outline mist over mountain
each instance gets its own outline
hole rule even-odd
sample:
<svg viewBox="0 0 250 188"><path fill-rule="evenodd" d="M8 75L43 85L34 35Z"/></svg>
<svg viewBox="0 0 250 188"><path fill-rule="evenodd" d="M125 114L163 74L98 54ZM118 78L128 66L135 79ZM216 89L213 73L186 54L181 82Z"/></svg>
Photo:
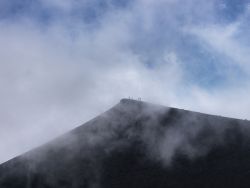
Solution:
<svg viewBox="0 0 250 188"><path fill-rule="evenodd" d="M176 187L250 187L250 121L221 117L167 107L129 99L122 99L119 103L109 110L79 127L41 146L0 165L0 188L7 188L123 188Z"/></svg>

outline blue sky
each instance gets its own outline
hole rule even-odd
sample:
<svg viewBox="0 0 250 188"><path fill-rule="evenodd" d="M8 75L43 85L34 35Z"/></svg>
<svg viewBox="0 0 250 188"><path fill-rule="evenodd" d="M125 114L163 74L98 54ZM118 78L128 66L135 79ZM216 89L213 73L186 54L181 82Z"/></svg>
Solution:
<svg viewBox="0 0 250 188"><path fill-rule="evenodd" d="M92 117L97 115L118 102L120 98L131 96L135 98L140 97L144 100L155 103L209 113L246 119L250 119L249 101L250 83L250 23L250 0L161 0L157 1L151 0L54 0L0 0L0 87L0 137L0 162L21 153L79 125Z"/></svg>
<svg viewBox="0 0 250 188"><path fill-rule="evenodd" d="M213 25L211 24L228 25L238 21L246 12L250 1L242 0L235 0L221 1L223 0L209 3L211 10L202 10L207 8L204 1L189 1L182 3L177 1L172 3L161 1L154 4L150 14L150 19L152 19L151 28L145 29L145 19L143 10L135 15L133 22L129 24L130 34L132 39L128 44L131 51L139 56L143 56L144 62L149 68L154 66L154 62L159 61L162 57L166 50L173 51L181 58L187 79L191 82L205 88L217 87L222 84L230 84L230 77L233 76L241 81L243 77L247 76L246 73L237 66L227 63L231 60L212 49L207 49L197 37L182 31L184 26L189 25L202 26L206 24ZM0 15L1 20L10 24L20 22L27 20L43 31L49 29L55 24L62 24L66 27L63 28L66 34L73 37L78 34L78 30L81 24L90 32L98 30L104 19L110 14L115 17L115 12L124 13L131 12L136 3L131 1L117 0L99 1L101 0L87 1L66 1L68 0L50 2L46 0L36 0L12 1L2 0ZM168 9L173 6L173 10Z"/></svg>

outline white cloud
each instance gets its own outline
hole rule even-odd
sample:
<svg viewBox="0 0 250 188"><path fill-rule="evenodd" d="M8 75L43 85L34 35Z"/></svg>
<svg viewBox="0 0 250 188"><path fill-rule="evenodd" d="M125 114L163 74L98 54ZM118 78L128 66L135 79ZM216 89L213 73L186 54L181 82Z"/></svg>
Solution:
<svg viewBox="0 0 250 188"><path fill-rule="evenodd" d="M1 139L5 141L0 143L1 161L2 161L21 153L50 139L72 128L97 115L118 102L120 98L131 96L147 98L167 98L161 87L161 77L167 78L168 74L172 75L171 65L169 68L163 63L158 65L153 71L146 68L136 55L127 50L126 43L129 39L126 32L126 24L125 26L117 20L110 19L110 23L105 24L99 31L92 33L78 30L79 34L76 41L72 41L71 37L64 33L64 29L62 25L55 25L47 31L41 30L28 21L21 24L7 25L0 31L1 50L0 54L1 58L0 68L1 74L1 90L0 94L2 99L0 107L1 115ZM154 93L148 92L149 88L153 89ZM7 152L6 148L10 148Z"/></svg>
<svg viewBox="0 0 250 188"><path fill-rule="evenodd" d="M15 21L13 23L1 22L0 27L0 123L0 162L6 160L43 143L99 114L118 102L120 98L131 96L135 97L142 97L143 100L193 110L250 119L250 113L248 109L249 100L247 96L249 89L233 87L229 88L221 88L214 92L199 87L195 84L188 81L185 76L186 71L182 65L183 59L179 57L178 50L183 49L182 45L173 46L178 38L178 32L185 26L193 26L189 23L199 15L206 20L210 20L212 8L212 3L189 1L184 4L196 12L187 10L184 5L180 7L178 2L170 1L155 2L151 1L139 1L132 6L123 10L113 10L102 16L96 27L92 28L78 20L71 24L74 28L69 28L68 20L59 19L47 26L41 26L30 18L26 18L19 22ZM247 64L248 57L247 48L243 48L234 35L236 24L225 27L217 25L211 28L189 30L208 45L238 62L243 59L242 65ZM43 3L50 7L58 7L68 12L75 4L68 1L53 1L51 5L49 1L44 0ZM161 19L167 21L162 28L155 23L160 20L157 13L160 7L164 13ZM180 23L179 16L190 16L184 23ZM156 57L149 54L154 50L158 53ZM158 36L158 42L149 43ZM153 59L150 65L144 59ZM140 50L145 52L140 54ZM199 7L197 10L196 3ZM167 36L167 40L163 37Z"/></svg>
<svg viewBox="0 0 250 188"><path fill-rule="evenodd" d="M236 63L240 65L243 69L247 69L248 73L250 70L250 64L249 60L250 60L249 52L250 48L240 43L235 36L236 35L239 28L239 23L237 22L232 24L224 26L222 25L216 25L208 26L204 28L198 28L200 29L195 28L191 29L191 32L203 40L204 42L217 51L230 58Z"/></svg>

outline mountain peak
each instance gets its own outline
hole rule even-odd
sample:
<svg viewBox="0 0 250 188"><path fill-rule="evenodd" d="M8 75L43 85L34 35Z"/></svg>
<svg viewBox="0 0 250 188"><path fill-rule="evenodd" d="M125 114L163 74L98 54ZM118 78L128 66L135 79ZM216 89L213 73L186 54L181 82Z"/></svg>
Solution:
<svg viewBox="0 0 250 188"><path fill-rule="evenodd" d="M129 98L123 98L119 101L122 103L141 103L142 102L140 98L138 100Z"/></svg>
<svg viewBox="0 0 250 188"><path fill-rule="evenodd" d="M159 188L170 187L249 187L250 183L249 175L250 169L250 123L247 121L210 115L151 104L144 101L124 98L119 103L109 110L75 129L42 146L0 165L0 188L11 188L30 187L34 188L45 187L53 188L62 187L88 188L97 187L120 188L127 187L134 188L155 187Z"/></svg>

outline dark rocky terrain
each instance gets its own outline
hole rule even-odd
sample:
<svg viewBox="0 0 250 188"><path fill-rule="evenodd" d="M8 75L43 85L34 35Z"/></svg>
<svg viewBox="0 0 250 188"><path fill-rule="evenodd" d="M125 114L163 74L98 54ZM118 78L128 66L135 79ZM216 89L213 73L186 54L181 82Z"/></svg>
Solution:
<svg viewBox="0 0 250 188"><path fill-rule="evenodd" d="M6 162L0 166L0 188L172 188L187 187L212 188L217 187L224 188L237 188L250 187L250 122L247 121L210 115L173 108L169 108L134 100L122 99L120 103L101 115L79 127L42 146Z"/></svg>

